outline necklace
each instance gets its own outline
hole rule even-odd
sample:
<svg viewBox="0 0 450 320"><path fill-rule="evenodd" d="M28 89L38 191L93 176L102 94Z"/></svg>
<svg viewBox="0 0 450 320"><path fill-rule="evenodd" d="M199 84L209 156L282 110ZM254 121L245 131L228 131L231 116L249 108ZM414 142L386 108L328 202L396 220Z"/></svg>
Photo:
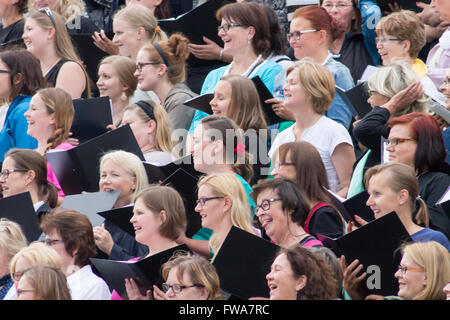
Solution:
<svg viewBox="0 0 450 320"><path fill-rule="evenodd" d="M43 70L43 75L45 76L60 60L59 56L58 59L52 64L44 71Z"/></svg>

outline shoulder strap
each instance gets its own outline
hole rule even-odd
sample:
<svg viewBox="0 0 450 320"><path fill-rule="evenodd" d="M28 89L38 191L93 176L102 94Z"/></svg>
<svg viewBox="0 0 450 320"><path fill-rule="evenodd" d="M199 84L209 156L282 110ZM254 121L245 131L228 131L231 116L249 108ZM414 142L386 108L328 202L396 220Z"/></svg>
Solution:
<svg viewBox="0 0 450 320"><path fill-rule="evenodd" d="M323 207L330 206L329 204L322 202L320 202L314 206L310 212L305 222L304 226L304 230L308 233L310 233L309 227L309 223L310 221L317 211L318 210Z"/></svg>
<svg viewBox="0 0 450 320"><path fill-rule="evenodd" d="M300 241L300 245L303 247L310 247L319 246L323 246L322 242L317 239L313 236L309 235Z"/></svg>

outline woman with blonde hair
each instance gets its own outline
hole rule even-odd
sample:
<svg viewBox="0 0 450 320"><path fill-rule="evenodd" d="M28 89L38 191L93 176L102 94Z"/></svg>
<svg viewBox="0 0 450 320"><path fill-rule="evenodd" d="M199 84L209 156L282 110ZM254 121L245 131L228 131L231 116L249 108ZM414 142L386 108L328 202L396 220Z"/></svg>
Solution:
<svg viewBox="0 0 450 320"><path fill-rule="evenodd" d="M157 165L164 165L176 160L174 149L174 144L172 140L172 126L165 111L162 106L151 100L139 101L133 104L128 105L124 110L122 125L129 124L147 162Z"/></svg>
<svg viewBox="0 0 450 320"><path fill-rule="evenodd" d="M28 51L32 53L40 62L42 73L46 79L50 86L61 88L68 92L74 100L81 97L86 98L90 97L90 87L89 78L84 68L81 60L77 55L63 21L62 17L57 13L48 9L31 12L26 18L24 30L23 39Z"/></svg>
<svg viewBox="0 0 450 320"><path fill-rule="evenodd" d="M100 158L100 170L99 191L105 191L122 190L113 208L119 208L134 203L136 196L148 186L148 179L147 174L141 160L137 156L132 153L121 150L115 150L107 153ZM94 237L97 247L103 252L109 255L110 259L117 260L127 260L139 256L145 256L148 252L148 248L140 244L130 235L119 228L109 221L107 219L103 226L94 227Z"/></svg>
<svg viewBox="0 0 450 320"><path fill-rule="evenodd" d="M107 96L111 99L113 118L113 125L116 127L120 126L125 107L130 103L130 99L133 95L137 87L137 80L134 74L136 67L135 63L130 58L125 56L114 55L103 58L98 67L98 80L96 84L98 88L101 97Z"/></svg>
<svg viewBox="0 0 450 320"><path fill-rule="evenodd" d="M48 7L49 9L58 13L61 15L66 25L68 33L71 35L74 34L91 34L98 29L92 20L87 15L84 3L82 0L45 0L47 1L30 0L28 3L28 12L30 12Z"/></svg>
<svg viewBox="0 0 450 320"><path fill-rule="evenodd" d="M283 89L285 95L284 106L295 115L295 123L278 134L272 144L269 155L272 159L279 146L287 142L306 141L313 145L318 151L324 164L328 178L331 191L338 193L341 197L345 197L349 187L353 164L355 160L355 155L351 138L346 128L342 125L324 115L329 108L334 98L335 90L335 82L333 77L326 67L308 58L305 58L288 67L286 84Z"/></svg>
<svg viewBox="0 0 450 320"><path fill-rule="evenodd" d="M174 129L188 129L195 111L191 108L184 105L185 101L194 97L197 95L189 89L185 83L186 77L186 61L190 53L188 46L189 40L180 34L174 34L166 41L156 41L141 48L137 56L137 66L135 75L138 79L141 89L145 91L151 90L155 92L168 115Z"/></svg>
<svg viewBox="0 0 450 320"><path fill-rule="evenodd" d="M9 268L10 273L13 280L15 284L16 289L22 276L24 271L32 266L40 265L51 266L56 268L61 269L61 259L57 252L51 247L52 244L49 240L47 246L45 243L37 242L33 242L26 247L22 248L13 258L10 263ZM15 299L17 294L16 292L8 298L11 300Z"/></svg>
<svg viewBox="0 0 450 320"><path fill-rule="evenodd" d="M365 174L364 179L369 194L369 198L366 203L374 213L375 219L379 218L394 211L411 237L414 242L421 242L436 241L446 248L446 250L450 250L450 243L447 238L443 233L428 228L429 224L429 219L428 210L426 204L419 196L419 192L418 181L416 177L414 169L407 165L399 163L389 163L371 167ZM357 278L353 272L359 265L355 260L347 268L344 258L341 262L344 275L344 286L346 290L353 299L361 298L355 289L360 281L365 278L365 273ZM367 224L363 219L357 217L356 221L362 225ZM351 231L355 229L353 223L349 221L348 230ZM422 224L427 227L421 227Z"/></svg>
<svg viewBox="0 0 450 320"><path fill-rule="evenodd" d="M18 284L17 290L18 294L16 300L72 300L70 289L68 286L66 277L62 271L58 268L47 266L32 266L24 271L23 275Z"/></svg>
<svg viewBox="0 0 450 320"><path fill-rule="evenodd" d="M174 256L162 266L162 275L165 282L163 285L163 292L157 291L160 294L154 295L155 299L172 300L223 300L224 298L220 292L220 280L215 268L208 260L201 256L189 254L174 255Z"/></svg>
<svg viewBox="0 0 450 320"><path fill-rule="evenodd" d="M9 265L14 256L23 248L27 246L27 240L19 224L16 223L5 218L1 218L0 221L0 300L9 300L15 293L14 282L10 275L9 269Z"/></svg>
<svg viewBox="0 0 450 320"><path fill-rule="evenodd" d="M50 150L68 150L74 148L67 140L74 116L74 109L72 99L69 94L62 89L58 88L47 88L40 90L31 98L29 110L24 114L28 123L28 129L27 133L38 141L37 152L43 155ZM58 180L47 161L47 179L59 189L59 196L63 197L64 195Z"/></svg>
<svg viewBox="0 0 450 320"><path fill-rule="evenodd" d="M255 231L252 226L252 215L245 190L239 180L234 174L225 173L209 174L202 178L198 184L198 198L195 210L200 214L202 227L207 228L213 231L208 241L203 240L191 239L183 236L176 240L180 243L185 243L193 250L208 258L215 257L232 226L235 226L255 235Z"/></svg>

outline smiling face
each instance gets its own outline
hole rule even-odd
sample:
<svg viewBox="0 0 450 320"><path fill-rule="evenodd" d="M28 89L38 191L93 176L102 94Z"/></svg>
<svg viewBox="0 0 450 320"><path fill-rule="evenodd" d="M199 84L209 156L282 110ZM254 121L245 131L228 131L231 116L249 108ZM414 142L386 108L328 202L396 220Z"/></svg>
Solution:
<svg viewBox="0 0 450 320"><path fill-rule="evenodd" d="M4 101L9 101L10 99L12 87L11 89L11 80L10 73L6 72L0 72L0 98L6 100ZM8 66L0 59L0 70L6 71L10 71Z"/></svg>
<svg viewBox="0 0 450 320"><path fill-rule="evenodd" d="M0 184L2 191L4 197L8 197L11 196L28 191L27 184L31 183L30 182L26 172L10 172L14 169L17 169L15 161L11 157L7 157L4 161L2 167L2 171L9 170L10 173L7 179L2 175L0 175Z"/></svg>
<svg viewBox="0 0 450 320"><path fill-rule="evenodd" d="M409 47L406 41L395 40L393 39L398 39L394 36L390 35L377 31L377 37L382 40L378 42L376 46L381 57L383 65L385 66L389 65L398 59L407 61L411 59L409 52Z"/></svg>
<svg viewBox="0 0 450 320"><path fill-rule="evenodd" d="M251 48L251 44L250 42L253 37L252 28L243 26L233 26L228 29L228 31L221 30L217 33L224 43L224 53L234 56L235 54ZM222 19L221 26L231 23L232 24L240 24L234 21Z"/></svg>
<svg viewBox="0 0 450 320"><path fill-rule="evenodd" d="M397 210L400 206L400 203L405 202L401 198L399 193L394 192L391 188L389 184L389 175L390 173L386 171L383 171L374 175L370 178L369 183L367 190L369 195L366 205L369 206L374 213L375 218L379 218L393 211L399 211Z"/></svg>
<svg viewBox="0 0 450 320"><path fill-rule="evenodd" d="M328 13L332 16L339 26L341 26L347 31L351 29L352 20L356 18L356 14L352 4L352 0L323 0L322 7L326 9Z"/></svg>
<svg viewBox="0 0 450 320"><path fill-rule="evenodd" d="M301 35L299 41L294 37L288 42L293 49L295 58L299 60L305 57L313 57L317 55L318 51L327 50L328 44L322 41L319 41L320 37L319 32L311 32L302 34ZM293 18L290 25L290 34L298 31L314 30L310 21L301 17Z"/></svg>
<svg viewBox="0 0 450 320"><path fill-rule="evenodd" d="M137 109L132 110L126 110L123 114L121 125L122 126L129 124L132 131L137 141L140 148L143 149L149 144L149 136L154 134L156 123L154 120L151 120L146 124L143 119L139 117L137 113Z"/></svg>
<svg viewBox="0 0 450 320"><path fill-rule="evenodd" d="M54 11L60 12L60 8L58 2L58 0L31 0L33 4L37 9L41 9L47 7Z"/></svg>
<svg viewBox="0 0 450 320"><path fill-rule="evenodd" d="M228 117L228 110L231 102L232 94L232 88L230 82L224 80L220 80L217 84L214 90L214 98L210 102L211 107L213 112L213 115L222 116Z"/></svg>
<svg viewBox="0 0 450 320"><path fill-rule="evenodd" d="M267 210L259 209L258 215L258 219L260 223L265 230L266 233L270 238L273 241L277 244L279 244L285 239L288 232L288 215L282 208L282 202L278 200L274 201L270 201L270 208ZM265 201L279 197L275 190L270 189L266 189L259 193L256 202L257 206L261 205Z"/></svg>
<svg viewBox="0 0 450 320"><path fill-rule="evenodd" d="M304 287L300 279L296 278L289 262L285 253L281 253L283 254L278 255L272 264L270 273L266 277L267 283L270 290L270 300L296 300L297 292Z"/></svg>
<svg viewBox="0 0 450 320"><path fill-rule="evenodd" d="M138 198L135 203L133 211L133 215L130 221L135 229L135 240L147 246L152 243L152 239L159 235L159 229L163 222L163 215L159 212L155 212L147 207L142 199L143 198Z"/></svg>
<svg viewBox="0 0 450 320"><path fill-rule="evenodd" d="M447 72L442 85L441 85L439 89L443 94L446 98L446 104L449 105L450 105L450 70L448 71Z"/></svg>
<svg viewBox="0 0 450 320"><path fill-rule="evenodd" d="M190 152L191 152L193 156L194 168L198 171L204 173L211 173L214 164L220 164L224 163L224 159L223 148L223 141L217 141L213 142L206 134L206 127L200 124L195 128L192 138L191 148Z"/></svg>
<svg viewBox="0 0 450 320"><path fill-rule="evenodd" d="M402 163L414 168L415 159L415 155L417 148L417 141L406 141L400 142L400 140L396 146L388 145L386 148L389 153L389 162L393 162ZM389 140L396 139L412 139L413 135L412 131L407 124L397 124L392 127L389 134Z"/></svg>
<svg viewBox="0 0 450 320"><path fill-rule="evenodd" d="M152 65L143 65L141 71L137 68L134 74L137 78L141 89L145 91L153 90L162 80L158 73L161 66L160 64ZM146 63L151 62L149 53L145 50L140 50L137 56L136 61L137 64L142 63Z"/></svg>
<svg viewBox="0 0 450 320"><path fill-rule="evenodd" d="M397 294L400 297L407 300L411 300L423 290L426 286L426 275L424 271L415 271L423 268L416 264L410 259L406 253L405 253L402 258L400 265L404 267L414 268L417 270L408 270L404 273L399 269L395 274L395 276L398 280L399 286L399 290Z"/></svg>
<svg viewBox="0 0 450 320"><path fill-rule="evenodd" d="M113 19L113 33L114 31L113 43L118 46L120 55L130 57L135 60L138 51L142 43L137 39L140 37L139 33L139 29L135 29L130 26L127 22L121 19Z"/></svg>
<svg viewBox="0 0 450 320"><path fill-rule="evenodd" d="M215 230L222 224L225 219L231 221L231 216L223 208L224 198L219 198L217 199L213 199L206 201L204 205L196 204L195 211L199 213L201 217L201 223L203 227ZM203 198L215 197L216 196L213 191L209 186L205 184L200 187L198 191L198 199Z"/></svg>
<svg viewBox="0 0 450 320"><path fill-rule="evenodd" d="M54 113L50 114L48 113L47 108L39 94L35 94L30 101L29 109L24 113L24 115L28 123L28 127L27 134L39 140L52 134L54 130L55 124L55 118Z"/></svg>
<svg viewBox="0 0 450 320"><path fill-rule="evenodd" d="M136 187L136 178L134 177L122 167L111 160L107 158L103 163L101 167L100 174L99 187L100 191L122 190L116 203L131 203L131 197Z"/></svg>
<svg viewBox="0 0 450 320"><path fill-rule="evenodd" d="M98 72L98 78L97 85L101 97L105 96L109 96L112 101L115 101L121 97L123 92L127 91L127 87L122 84L118 75L113 65L111 64L105 63L100 65Z"/></svg>
<svg viewBox="0 0 450 320"><path fill-rule="evenodd" d="M48 41L54 38L50 34L53 29L49 30L45 30L41 27L39 25L33 18L27 18L25 22L24 30L22 38L23 38L25 44L28 51L38 58L42 56L47 54L48 48Z"/></svg>

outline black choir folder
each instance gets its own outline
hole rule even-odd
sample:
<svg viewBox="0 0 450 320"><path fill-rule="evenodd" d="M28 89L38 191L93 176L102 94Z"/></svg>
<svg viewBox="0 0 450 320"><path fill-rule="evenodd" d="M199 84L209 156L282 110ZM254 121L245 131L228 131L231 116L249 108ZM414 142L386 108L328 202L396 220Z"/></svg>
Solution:
<svg viewBox="0 0 450 320"><path fill-rule="evenodd" d="M129 126L125 125L115 130L110 131L75 147L69 150L59 150L47 152L46 156L61 186L63 191L66 195L79 194L83 191L92 192L98 191L99 187L99 161L102 156L109 151L118 150L122 150L133 153L143 161L144 157L140 148Z"/></svg>
<svg viewBox="0 0 450 320"><path fill-rule="evenodd" d="M194 169L191 154L164 166L157 166L144 162L144 163L150 183L157 183L161 182L162 185L170 186L177 190L184 202L186 212L187 224L186 235L191 238L201 227L201 218L199 214L195 212L197 193L197 184L199 179L202 174Z"/></svg>
<svg viewBox="0 0 450 320"><path fill-rule="evenodd" d="M34 209L33 203L29 192L23 193L0 199L0 218L6 218L19 224L21 227L28 241L28 242L37 241L42 232L40 228L39 223L38 217Z"/></svg>
<svg viewBox="0 0 450 320"><path fill-rule="evenodd" d="M205 44L202 37L204 36L222 46L223 42L219 36L217 30L219 23L215 17L216 11L224 5L236 1L218 0L209 0L189 11L175 18L161 19L157 21L162 30L169 36L174 33L181 33L188 38L191 43L196 44ZM187 62L190 67L205 66L211 65L216 63L215 61L198 59L193 55L190 56Z"/></svg>
<svg viewBox="0 0 450 320"><path fill-rule="evenodd" d="M375 219L373 211L366 204L369 197L367 190L363 190L363 191L353 196L342 202L331 192L328 191L328 194L333 204L339 211L346 222L350 221L354 223L359 227L359 225L354 218L354 215L358 215L365 221L369 222Z"/></svg>
<svg viewBox="0 0 450 320"><path fill-rule="evenodd" d="M113 191L88 193L72 195L66 195L61 205L62 208L76 211L87 216L89 219L93 227L101 226L105 219L97 213L112 209L118 198L121 192L120 190L113 190Z"/></svg>
<svg viewBox="0 0 450 320"><path fill-rule="evenodd" d="M87 141L107 132L108 132L107 126L113 123L110 97L96 97L98 98L84 99L77 99L73 100L74 110L74 117L71 129L72 136L77 139L82 143Z"/></svg>
<svg viewBox="0 0 450 320"><path fill-rule="evenodd" d="M322 236L318 236L325 246L329 248L338 256L345 255L347 266L357 258L363 266L363 269L367 274L366 278L361 282L358 291L364 297L370 294L383 295L381 296L397 295L398 291L398 280L394 277L401 259L401 253L399 249L404 243L412 241L408 233L395 212L391 212L343 236L336 239L332 239Z"/></svg>
<svg viewBox="0 0 450 320"><path fill-rule="evenodd" d="M133 226L130 221L133 215L134 205L131 205L99 212L98 211L98 215L109 221L115 225L123 231L129 234L134 238L135 236L135 231Z"/></svg>
<svg viewBox="0 0 450 320"><path fill-rule="evenodd" d="M272 108L272 104L265 103L266 100L274 98L273 96L266 86L262 81L259 76L254 76L256 77L251 78L258 92L262 108L268 125L271 125L285 121L287 120L283 119L276 115ZM193 98L186 101L184 104L192 108L194 108L209 114L212 114L212 109L210 105L210 101L214 98L214 93L208 93Z"/></svg>
<svg viewBox="0 0 450 320"><path fill-rule="evenodd" d="M275 258L277 253L280 248L276 245L264 239L233 226L212 262L218 273L222 289L230 293L238 298L247 300L252 297L269 297L269 289L267 285L266 275L270 272L271 265Z"/></svg>
<svg viewBox="0 0 450 320"><path fill-rule="evenodd" d="M337 94L339 94L344 101L349 107L351 112L352 112L353 116L357 116L361 119L368 113L372 110L371 106L367 101L369 97L368 95L368 91L366 82L363 82L348 90L345 90L337 86L335 88Z"/></svg>
<svg viewBox="0 0 450 320"><path fill-rule="evenodd" d="M173 255L180 254L185 254L186 252L190 252L189 248L184 244L175 247L137 261L119 261L103 259L89 258L96 270L108 285L111 291L115 290L122 298L126 296L125 279L133 278L139 286L142 293L144 294L146 290L153 289L153 284L161 288L163 281L161 270L162 265L170 259Z"/></svg>

